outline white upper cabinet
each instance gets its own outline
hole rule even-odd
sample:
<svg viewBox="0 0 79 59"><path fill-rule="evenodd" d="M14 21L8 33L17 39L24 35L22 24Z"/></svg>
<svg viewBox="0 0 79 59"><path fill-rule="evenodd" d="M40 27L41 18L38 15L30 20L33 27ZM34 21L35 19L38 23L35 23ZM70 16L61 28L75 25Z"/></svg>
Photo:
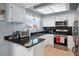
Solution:
<svg viewBox="0 0 79 59"><path fill-rule="evenodd" d="M55 26L55 22L54 18L50 17L47 17L43 19L42 24L43 27L54 27Z"/></svg>
<svg viewBox="0 0 79 59"><path fill-rule="evenodd" d="M48 16L44 18L43 19L42 26L45 27L51 27L55 26L55 22L58 21L66 21L67 19L68 23L68 26L73 26L73 25L75 18L75 14L65 14L67 15L62 15L52 16Z"/></svg>
<svg viewBox="0 0 79 59"><path fill-rule="evenodd" d="M66 21L67 19L68 23L68 26L73 26L73 25L75 18L75 14L65 14L67 15L63 15L57 16L55 21Z"/></svg>
<svg viewBox="0 0 79 59"><path fill-rule="evenodd" d="M10 22L24 22L24 21L26 18L25 19L26 15L26 10L20 7L10 4L6 4L6 9L5 7L6 13L5 13L7 21Z"/></svg>
<svg viewBox="0 0 79 59"><path fill-rule="evenodd" d="M75 14L69 14L68 17L68 26L73 26L73 25L75 18Z"/></svg>

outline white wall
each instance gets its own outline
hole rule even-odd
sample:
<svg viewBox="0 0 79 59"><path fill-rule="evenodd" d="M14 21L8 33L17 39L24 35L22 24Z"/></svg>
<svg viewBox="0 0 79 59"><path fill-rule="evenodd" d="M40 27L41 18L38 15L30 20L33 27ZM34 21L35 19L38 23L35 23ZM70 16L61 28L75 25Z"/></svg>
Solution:
<svg viewBox="0 0 79 59"><path fill-rule="evenodd" d="M9 55L9 44L4 40L4 36L10 35L13 31L13 25L5 22L0 22L0 57L2 54L2 56L6 55L4 56Z"/></svg>
<svg viewBox="0 0 79 59"><path fill-rule="evenodd" d="M12 33L14 25L4 22L0 22L0 39L3 39L3 36L10 35ZM0 40L0 42L1 42L1 41Z"/></svg>

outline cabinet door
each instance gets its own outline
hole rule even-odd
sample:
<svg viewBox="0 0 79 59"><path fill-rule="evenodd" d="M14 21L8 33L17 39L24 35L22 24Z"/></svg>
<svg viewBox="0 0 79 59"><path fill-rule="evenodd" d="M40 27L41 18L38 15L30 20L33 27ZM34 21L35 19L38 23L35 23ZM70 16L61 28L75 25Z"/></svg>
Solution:
<svg viewBox="0 0 79 59"><path fill-rule="evenodd" d="M45 47L48 43L48 36L47 35L43 35L37 38L40 38L45 39L44 45Z"/></svg>
<svg viewBox="0 0 79 59"><path fill-rule="evenodd" d="M11 22L11 5L9 4L5 4L5 18L7 22Z"/></svg>
<svg viewBox="0 0 79 59"><path fill-rule="evenodd" d="M21 55L23 51L21 50L24 50L17 45L18 44L10 43L10 55L13 56L17 56Z"/></svg>
<svg viewBox="0 0 79 59"><path fill-rule="evenodd" d="M2 41L4 42L0 42L0 56L9 56L10 55L9 50L10 49L9 46L10 46L8 41Z"/></svg>
<svg viewBox="0 0 79 59"><path fill-rule="evenodd" d="M55 26L55 19L51 17L47 17L43 19L42 24L43 27L50 27Z"/></svg>
<svg viewBox="0 0 79 59"><path fill-rule="evenodd" d="M23 22L25 18L25 10L19 7L12 5L11 8L11 18L12 22Z"/></svg>
<svg viewBox="0 0 79 59"><path fill-rule="evenodd" d="M68 36L68 49L72 50L72 46L73 48L75 44L74 43L73 36Z"/></svg>
<svg viewBox="0 0 79 59"><path fill-rule="evenodd" d="M52 34L47 35L49 36L47 40L48 44L53 45L54 45L54 35Z"/></svg>
<svg viewBox="0 0 79 59"><path fill-rule="evenodd" d="M25 48L25 47L11 42L10 45L10 55L13 56L32 56L33 54L33 48Z"/></svg>
<svg viewBox="0 0 79 59"><path fill-rule="evenodd" d="M44 42L42 42L38 44L33 47L33 55L36 56L44 56Z"/></svg>
<svg viewBox="0 0 79 59"><path fill-rule="evenodd" d="M44 46L46 46L48 44L54 45L54 35L52 34L45 34L47 35L43 35L37 38L40 38L45 39Z"/></svg>
<svg viewBox="0 0 79 59"><path fill-rule="evenodd" d="M6 11L5 14L6 18L8 22L23 22L25 19L26 14L26 10L22 8L12 4L6 4L5 11Z"/></svg>
<svg viewBox="0 0 79 59"><path fill-rule="evenodd" d="M73 26L74 20L74 16L75 18L74 14L70 14L69 16L68 14L68 26Z"/></svg>

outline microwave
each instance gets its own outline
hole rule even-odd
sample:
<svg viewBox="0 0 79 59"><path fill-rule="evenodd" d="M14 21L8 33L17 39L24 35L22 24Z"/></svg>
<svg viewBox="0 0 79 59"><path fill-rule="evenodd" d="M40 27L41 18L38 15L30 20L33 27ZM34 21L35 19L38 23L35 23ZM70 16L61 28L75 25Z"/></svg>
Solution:
<svg viewBox="0 0 79 59"><path fill-rule="evenodd" d="M68 25L68 21L56 21L55 25L58 26L67 26Z"/></svg>

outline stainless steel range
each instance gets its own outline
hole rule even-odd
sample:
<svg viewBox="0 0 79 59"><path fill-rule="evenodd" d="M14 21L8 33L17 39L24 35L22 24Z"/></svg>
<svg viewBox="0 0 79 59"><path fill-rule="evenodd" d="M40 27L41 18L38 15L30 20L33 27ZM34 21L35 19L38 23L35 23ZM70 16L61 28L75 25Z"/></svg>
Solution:
<svg viewBox="0 0 79 59"><path fill-rule="evenodd" d="M67 50L67 37L69 30L67 25L68 21L58 21L54 24L56 25L54 32L55 36L54 37L54 47L57 48Z"/></svg>

